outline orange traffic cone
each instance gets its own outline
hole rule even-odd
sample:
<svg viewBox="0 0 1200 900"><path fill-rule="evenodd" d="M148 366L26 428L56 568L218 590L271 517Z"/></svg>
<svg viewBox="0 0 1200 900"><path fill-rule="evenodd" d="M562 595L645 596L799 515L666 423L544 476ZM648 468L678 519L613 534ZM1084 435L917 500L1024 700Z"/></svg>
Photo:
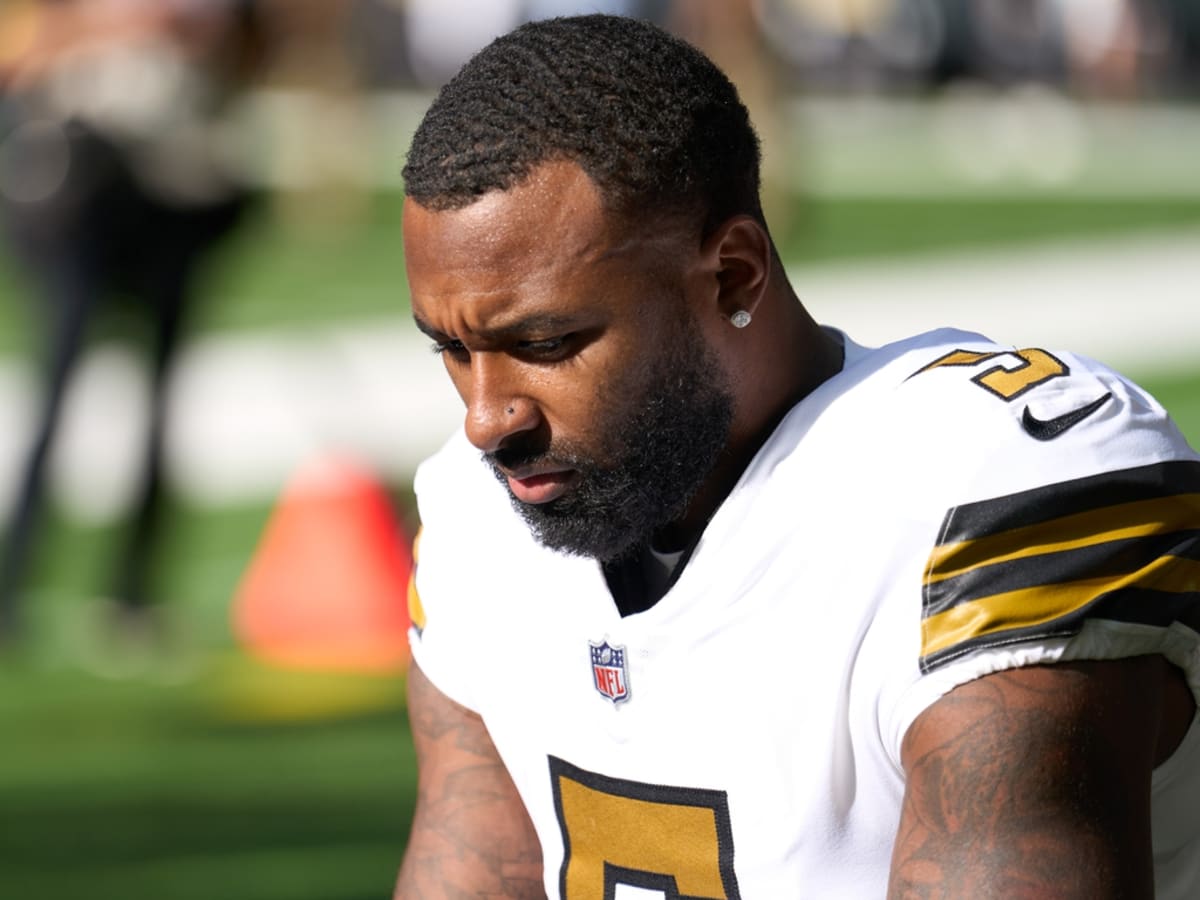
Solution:
<svg viewBox="0 0 1200 900"><path fill-rule="evenodd" d="M300 668L365 672L387 672L404 668L409 663L407 589L412 567L411 547L385 490L369 472L344 461L325 460L303 467L282 493L235 594L232 612L234 633L244 648L265 662Z"/></svg>

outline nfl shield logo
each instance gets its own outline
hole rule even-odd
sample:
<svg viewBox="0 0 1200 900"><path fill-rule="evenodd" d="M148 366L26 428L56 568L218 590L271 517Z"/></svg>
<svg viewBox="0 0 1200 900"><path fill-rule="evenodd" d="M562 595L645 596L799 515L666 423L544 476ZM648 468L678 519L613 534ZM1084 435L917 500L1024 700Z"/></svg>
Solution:
<svg viewBox="0 0 1200 900"><path fill-rule="evenodd" d="M628 700L629 696L628 674L625 660L626 652L624 647L610 646L607 641L597 644L589 641L594 684L598 692L615 704Z"/></svg>

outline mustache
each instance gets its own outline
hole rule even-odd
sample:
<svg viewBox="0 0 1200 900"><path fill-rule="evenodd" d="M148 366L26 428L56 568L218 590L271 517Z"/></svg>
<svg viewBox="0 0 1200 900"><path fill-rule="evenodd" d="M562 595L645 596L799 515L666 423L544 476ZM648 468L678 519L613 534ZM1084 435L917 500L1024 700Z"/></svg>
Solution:
<svg viewBox="0 0 1200 900"><path fill-rule="evenodd" d="M494 469L504 469L513 470L550 461L557 463L559 461L556 455L552 454L550 447L535 447L531 445L514 445L500 448L494 451L482 454L485 461Z"/></svg>
<svg viewBox="0 0 1200 900"><path fill-rule="evenodd" d="M559 467L589 470L596 468L596 461L587 454L579 452L569 447L524 442L505 446L482 454L484 461L498 473L502 468L510 471L530 466L548 464Z"/></svg>

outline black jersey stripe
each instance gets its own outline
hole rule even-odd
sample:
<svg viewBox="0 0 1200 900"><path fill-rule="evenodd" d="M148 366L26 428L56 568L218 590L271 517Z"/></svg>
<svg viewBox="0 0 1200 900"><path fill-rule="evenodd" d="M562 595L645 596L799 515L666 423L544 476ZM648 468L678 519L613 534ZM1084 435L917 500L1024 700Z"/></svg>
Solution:
<svg viewBox="0 0 1200 900"><path fill-rule="evenodd" d="M922 620L922 659L938 656L959 646L985 646L1008 643L1015 639L1046 637L1074 633L1082 620L1103 598L1148 591L1171 600L1168 604L1178 619L1200 630L1200 561L1186 557L1162 556L1134 571L1123 575L1085 578L992 594L955 604ZM1148 619L1158 620L1160 612L1156 610L1138 610L1130 604L1121 605L1111 601L1104 614L1126 621L1146 623Z"/></svg>
<svg viewBox="0 0 1200 900"><path fill-rule="evenodd" d="M1005 559L990 565L979 565L947 578L926 581L923 616L936 615L958 604L971 602L992 595L1084 579L1122 576L1139 570L1163 556L1200 559L1200 527L1194 529L1089 544L1066 550L1055 550Z"/></svg>
<svg viewBox="0 0 1200 900"><path fill-rule="evenodd" d="M1179 621L1200 633L1200 591L1176 592L1130 587L1100 595L1093 600L1052 621L1023 625L1018 623L959 641L935 650L924 651L920 659L920 671L928 673L974 651L1013 645L1031 641L1073 636L1079 632L1087 620L1107 620L1165 628Z"/></svg>
<svg viewBox="0 0 1200 900"><path fill-rule="evenodd" d="M931 584L968 573L976 568L1102 544L1200 528L1200 493L1195 493L1134 501L1090 511L1071 514L965 541L943 542L932 551L926 568L925 583Z"/></svg>
<svg viewBox="0 0 1200 900"><path fill-rule="evenodd" d="M1176 460L1100 474L1053 484L1005 496L963 505L952 510L944 522L941 543L948 544L966 542L1048 521L1119 505L1176 495L1200 494L1200 460Z"/></svg>

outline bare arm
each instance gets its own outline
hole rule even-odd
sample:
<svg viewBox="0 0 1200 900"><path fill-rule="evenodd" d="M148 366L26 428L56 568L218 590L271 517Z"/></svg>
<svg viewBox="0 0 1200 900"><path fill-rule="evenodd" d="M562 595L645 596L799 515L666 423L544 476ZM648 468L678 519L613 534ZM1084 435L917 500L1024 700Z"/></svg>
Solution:
<svg viewBox="0 0 1200 900"><path fill-rule="evenodd" d="M953 690L919 716L906 734L901 752L908 783L893 857L889 897L893 900L917 898L1054 898L1058 900L1153 897L1149 799L1152 768L1176 746L1192 713L1190 697L1180 696L1179 673L1158 656L1107 662L1088 662L1034 667L989 675Z"/></svg>
<svg viewBox="0 0 1200 900"><path fill-rule="evenodd" d="M408 676L409 713L419 767L418 800L411 835L395 890L395 900L416 900L456 898L543 898L541 852L534 830L515 788L480 718L440 693L414 663Z"/></svg>

